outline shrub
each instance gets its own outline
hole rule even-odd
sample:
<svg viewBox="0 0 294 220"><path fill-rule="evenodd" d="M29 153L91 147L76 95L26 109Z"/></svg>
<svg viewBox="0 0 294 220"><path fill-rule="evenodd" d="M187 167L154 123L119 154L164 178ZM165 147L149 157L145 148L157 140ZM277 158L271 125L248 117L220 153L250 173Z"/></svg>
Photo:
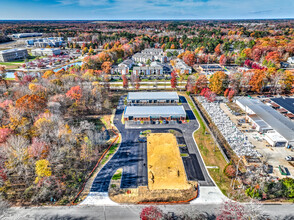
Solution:
<svg viewBox="0 0 294 220"><path fill-rule="evenodd" d="M224 169L224 173L227 177L231 178L235 177L236 173L236 169L235 166L230 163L229 164L228 163Z"/></svg>

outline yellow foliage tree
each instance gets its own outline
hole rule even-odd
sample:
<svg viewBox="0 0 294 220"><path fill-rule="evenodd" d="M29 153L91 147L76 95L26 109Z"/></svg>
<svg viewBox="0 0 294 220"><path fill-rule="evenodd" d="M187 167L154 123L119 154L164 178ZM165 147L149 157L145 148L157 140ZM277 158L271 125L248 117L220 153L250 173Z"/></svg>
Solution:
<svg viewBox="0 0 294 220"><path fill-rule="evenodd" d="M220 94L225 91L224 90L226 86L228 77L223 71L217 71L210 77L209 82L210 82L209 87L213 93Z"/></svg>
<svg viewBox="0 0 294 220"><path fill-rule="evenodd" d="M40 179L41 178L46 177L50 177L52 173L50 166L50 164L48 160L44 159L40 160L38 160L35 164L35 171L37 175L37 178L35 179L35 183L38 183Z"/></svg>

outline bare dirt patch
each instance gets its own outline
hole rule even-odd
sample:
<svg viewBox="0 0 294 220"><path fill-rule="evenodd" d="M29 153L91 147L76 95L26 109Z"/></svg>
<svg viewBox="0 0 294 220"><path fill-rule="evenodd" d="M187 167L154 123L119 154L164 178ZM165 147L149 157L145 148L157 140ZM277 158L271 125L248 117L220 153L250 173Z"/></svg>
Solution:
<svg viewBox="0 0 294 220"><path fill-rule="evenodd" d="M187 203L191 200L197 197L198 191L198 186L197 182L187 181L186 175L176 138L172 133L161 133L159 134L151 133L147 135L147 150L148 172L148 186L141 186L135 189L120 189L116 187L109 187L109 195L112 200L118 203Z"/></svg>
<svg viewBox="0 0 294 220"><path fill-rule="evenodd" d="M180 154L176 139L174 135L169 133L159 133L161 134L154 133L150 133L147 137L147 150L148 172L148 187L150 190L167 189L188 189L189 187L182 160Z"/></svg>

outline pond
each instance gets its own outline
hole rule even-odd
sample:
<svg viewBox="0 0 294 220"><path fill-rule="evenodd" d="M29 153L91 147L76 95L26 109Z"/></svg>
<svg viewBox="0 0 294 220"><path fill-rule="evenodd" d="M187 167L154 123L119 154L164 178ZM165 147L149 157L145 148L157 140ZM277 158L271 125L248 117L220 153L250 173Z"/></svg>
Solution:
<svg viewBox="0 0 294 220"><path fill-rule="evenodd" d="M81 61L77 61L79 62L75 62L61 67L57 69L52 70L55 72L56 72L62 69L67 69L69 67L76 65L80 66L84 63Z"/></svg>
<svg viewBox="0 0 294 220"><path fill-rule="evenodd" d="M61 67L57 69L52 70L55 72L56 72L62 69L62 68L67 69L69 67L76 65L80 66L84 63L81 61L77 61L79 62L75 62ZM16 77L14 75L15 71L11 72L6 72L6 76L7 74L6 78L12 78ZM30 72L27 74L34 74L37 72Z"/></svg>

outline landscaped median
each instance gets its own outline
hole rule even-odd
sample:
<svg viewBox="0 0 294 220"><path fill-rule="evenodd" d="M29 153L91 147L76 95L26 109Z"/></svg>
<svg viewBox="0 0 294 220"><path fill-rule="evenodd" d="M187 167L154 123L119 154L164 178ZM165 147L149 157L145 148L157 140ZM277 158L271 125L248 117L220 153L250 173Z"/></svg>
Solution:
<svg viewBox="0 0 294 220"><path fill-rule="evenodd" d="M213 138L202 119L193 102L189 96L184 93L181 93L187 100L198 121L200 126L198 130L194 132L194 137L197 144L199 150L206 166L213 168L208 168L208 172L222 192L227 196L230 189L231 179L225 175L223 171L227 164L227 163L221 152L215 142Z"/></svg>

